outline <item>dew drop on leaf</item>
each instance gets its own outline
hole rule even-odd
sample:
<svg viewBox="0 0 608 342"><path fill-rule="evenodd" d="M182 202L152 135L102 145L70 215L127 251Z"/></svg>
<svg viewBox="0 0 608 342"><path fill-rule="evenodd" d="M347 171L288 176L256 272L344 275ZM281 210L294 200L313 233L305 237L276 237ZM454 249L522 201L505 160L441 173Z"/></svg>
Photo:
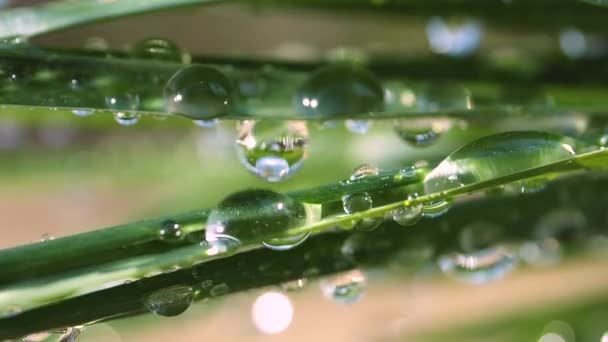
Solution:
<svg viewBox="0 0 608 342"><path fill-rule="evenodd" d="M575 154L575 144L572 139L548 133L529 131L520 131L495 134L481 138L465 145L454 152L445 159L430 173L425 177L424 186L426 194L436 193L508 175L542 165L570 158Z"/></svg>
<svg viewBox="0 0 608 342"><path fill-rule="evenodd" d="M400 208L394 210L390 213L393 220L397 223L402 226L410 226L416 224L422 216L422 204L415 204L408 206L404 206Z"/></svg>
<svg viewBox="0 0 608 342"><path fill-rule="evenodd" d="M174 43L166 39L158 38L148 38L137 43L133 48L132 53L134 57L144 59L149 59L173 62L181 62L181 52L178 46Z"/></svg>
<svg viewBox="0 0 608 342"><path fill-rule="evenodd" d="M342 304L352 304L360 300L362 297L367 284L367 280L365 274L359 270L355 269L350 271L335 275L327 278L320 281L320 286L323 296L336 302Z"/></svg>
<svg viewBox="0 0 608 342"><path fill-rule="evenodd" d="M116 122L123 126L130 126L134 125L138 123L140 117L139 114L131 112L115 112L114 114L114 118Z"/></svg>
<svg viewBox="0 0 608 342"><path fill-rule="evenodd" d="M369 164L363 164L354 169L353 172L350 177L350 180L356 180L364 178L370 176L375 176L379 174L380 170L377 166Z"/></svg>
<svg viewBox="0 0 608 342"><path fill-rule="evenodd" d="M231 195L224 199L209 215L205 235L207 242L212 245L220 243L224 240L233 241L238 243L263 242L266 247L281 250L291 248L301 243L308 237L309 233L303 233L295 235L287 235L288 230L299 226L305 223L307 219L307 213L304 205L285 195L268 190L245 190Z"/></svg>
<svg viewBox="0 0 608 342"><path fill-rule="evenodd" d="M469 90L461 85L447 82L440 82L427 84L416 91L415 100L415 105L418 111L423 112L451 111L464 110L472 109L472 103L471 94Z"/></svg>
<svg viewBox="0 0 608 342"><path fill-rule="evenodd" d="M342 201L344 212L348 214L352 214L358 212L367 210L372 208L372 197L366 192L359 193L349 194L342 197Z"/></svg>
<svg viewBox="0 0 608 342"><path fill-rule="evenodd" d="M281 121L263 120L259 121L245 120L239 124L236 143L237 153L240 162L252 173L270 182L282 181L299 169L308 155L309 132L306 121Z"/></svg>
<svg viewBox="0 0 608 342"><path fill-rule="evenodd" d="M303 83L294 96L294 106L297 113L305 116L322 118L381 111L384 103L384 92L380 83L373 74L361 67L348 64L334 64L322 68L314 72L309 79Z"/></svg>
<svg viewBox="0 0 608 342"><path fill-rule="evenodd" d="M183 239L184 235L180 224L173 220L165 220L160 224L159 235L159 239L166 241L179 241Z"/></svg>
<svg viewBox="0 0 608 342"><path fill-rule="evenodd" d="M151 312L161 316L169 317L176 316L184 312L191 304L193 300L194 292L193 288L189 286L177 285L156 291L145 296L143 300L144 306Z"/></svg>
<svg viewBox="0 0 608 342"><path fill-rule="evenodd" d="M394 129L398 136L405 142L413 146L420 147L429 146L435 142L446 132L451 128L452 122L448 119L435 118L431 119L427 118L419 118L417 119L400 119L394 121Z"/></svg>
<svg viewBox="0 0 608 342"><path fill-rule="evenodd" d="M422 205L422 213L423 217L432 218L440 217L448 212L451 207L453 203L453 199L449 198L434 200L429 202Z"/></svg>
<svg viewBox="0 0 608 342"><path fill-rule="evenodd" d="M234 92L234 86L231 80L222 72L216 68L200 65L192 65L184 67L175 73L169 80L164 89L164 102L167 112L186 116L196 120L207 120L228 114L232 108Z"/></svg>

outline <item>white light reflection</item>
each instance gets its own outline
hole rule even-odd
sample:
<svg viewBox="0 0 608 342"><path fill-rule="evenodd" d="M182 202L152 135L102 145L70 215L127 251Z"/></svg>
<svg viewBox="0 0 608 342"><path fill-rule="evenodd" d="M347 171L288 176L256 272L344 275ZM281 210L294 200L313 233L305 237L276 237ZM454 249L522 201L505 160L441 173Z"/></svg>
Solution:
<svg viewBox="0 0 608 342"><path fill-rule="evenodd" d="M261 333L268 334L274 334L281 333L289 327L293 318L293 307L291 302L285 294L271 291L260 295L255 301L252 308L252 319L255 326Z"/></svg>

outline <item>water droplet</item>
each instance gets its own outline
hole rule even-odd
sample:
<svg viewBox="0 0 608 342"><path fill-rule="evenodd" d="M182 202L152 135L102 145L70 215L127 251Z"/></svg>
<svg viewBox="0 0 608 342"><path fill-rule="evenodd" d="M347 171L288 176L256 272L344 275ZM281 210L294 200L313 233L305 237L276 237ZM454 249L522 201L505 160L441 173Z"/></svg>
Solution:
<svg viewBox="0 0 608 342"><path fill-rule="evenodd" d="M138 42L133 48L132 54L137 58L179 62L181 61L181 52L177 45L168 40L160 38L150 38Z"/></svg>
<svg viewBox="0 0 608 342"><path fill-rule="evenodd" d="M165 87L164 92L164 101L166 110L170 113L179 114L198 120L206 120L226 115L230 112L233 100L234 87L231 80L222 72L216 68L199 65L191 65L181 69L170 78Z"/></svg>
<svg viewBox="0 0 608 342"><path fill-rule="evenodd" d="M183 239L184 235L182 231L181 225L175 221L171 220L166 220L161 223L159 232L159 236L161 240L168 241L179 241Z"/></svg>
<svg viewBox="0 0 608 342"><path fill-rule="evenodd" d="M221 296L227 294L230 290L229 286L227 284L223 283L215 285L209 290L209 292L210 296L214 297Z"/></svg>
<svg viewBox="0 0 608 342"><path fill-rule="evenodd" d="M193 120L193 123L198 126L200 127L207 128L211 128L216 126L219 124L220 120L216 118L217 119L203 120Z"/></svg>
<svg viewBox="0 0 608 342"><path fill-rule="evenodd" d="M351 132L357 134L364 134L368 132L373 123L373 121L369 120L346 120L345 122L345 126L349 132Z"/></svg>
<svg viewBox="0 0 608 342"><path fill-rule="evenodd" d="M453 203L453 199L449 198L444 199L436 200L426 203L424 203L422 207L422 213L424 217L430 218L434 218L439 217L447 213L451 207Z"/></svg>
<svg viewBox="0 0 608 342"><path fill-rule="evenodd" d="M123 94L108 95L105 99L105 103L107 108L111 110L118 111L130 111L137 110L140 105L140 100L139 95L130 93L121 93Z"/></svg>
<svg viewBox="0 0 608 342"><path fill-rule="evenodd" d="M361 179L370 176L375 176L379 174L380 170L377 166L369 164L363 164L354 169L352 174L350 178L351 181Z"/></svg>
<svg viewBox="0 0 608 342"><path fill-rule="evenodd" d="M505 189L512 192L523 194L530 194L539 192L545 189L549 180L545 177L536 177L519 181L506 185Z"/></svg>
<svg viewBox="0 0 608 342"><path fill-rule="evenodd" d="M415 96L416 100L416 107L419 112L455 111L456 110L467 110L473 107L471 95L470 91L462 85L443 82L439 82L437 83L430 83L420 88Z"/></svg>
<svg viewBox="0 0 608 342"><path fill-rule="evenodd" d="M394 130L402 140L413 146L421 147L430 145L437 141L439 137L452 127L452 121L448 119L433 118L435 119L422 118L418 119L402 119L394 121Z"/></svg>
<svg viewBox="0 0 608 342"><path fill-rule="evenodd" d="M78 109L73 109L72 112L74 114L81 117L89 116L89 115L93 114L94 111L92 109L88 109L80 108Z"/></svg>
<svg viewBox="0 0 608 342"><path fill-rule="evenodd" d="M288 328L292 322L294 310L291 302L285 294L278 292L267 292L257 297L253 305L251 315L254 324L259 331L265 334L276 334L282 332Z"/></svg>
<svg viewBox="0 0 608 342"><path fill-rule="evenodd" d="M169 317L176 316L184 312L191 305L194 294L193 288L189 286L177 285L156 291L144 297L143 304L149 311L161 316Z"/></svg>
<svg viewBox="0 0 608 342"><path fill-rule="evenodd" d="M246 190L230 195L221 202L216 209L212 210L208 218L206 230L206 241L212 245L218 241L227 240L237 242L263 242L266 247L278 249L284 249L294 247L308 237L309 232L291 236L285 234L288 230L299 226L305 223L307 219L307 212L302 204L285 195L268 190Z"/></svg>
<svg viewBox="0 0 608 342"><path fill-rule="evenodd" d="M306 122L302 121L263 121L244 120L238 128L238 136L236 142L238 156L240 161L250 171L256 175L270 182L277 182L283 180L301 167L308 154L308 148L309 134Z"/></svg>
<svg viewBox="0 0 608 342"><path fill-rule="evenodd" d="M39 242L43 242L50 241L55 239L55 237L47 233L44 233L39 240Z"/></svg>
<svg viewBox="0 0 608 342"><path fill-rule="evenodd" d="M422 216L422 211L423 207L422 204L415 204L408 206L404 206L400 208L396 209L391 212L392 219L397 223L402 226L410 226L416 224Z"/></svg>
<svg viewBox="0 0 608 342"><path fill-rule="evenodd" d="M295 280L289 281L281 284L281 288L285 291L298 291L305 287L309 281L305 278L301 278Z"/></svg>
<svg viewBox="0 0 608 342"><path fill-rule="evenodd" d="M454 152L443 161L430 173L426 177L424 181L425 194L436 193L508 175L531 168L569 158L575 154L574 149L575 144L571 139L548 133L522 131L502 133L484 137L465 145Z"/></svg>
<svg viewBox="0 0 608 342"><path fill-rule="evenodd" d="M300 114L313 117L324 117L357 114L380 111L383 109L384 91L379 81L367 70L353 65L345 64L336 64L321 68L312 74L310 78L301 86L294 97L295 110Z"/></svg>
<svg viewBox="0 0 608 342"><path fill-rule="evenodd" d="M127 112L115 112L114 115L115 121L121 125L126 126L130 126L134 125L138 123L140 117L137 113Z"/></svg>
<svg viewBox="0 0 608 342"><path fill-rule="evenodd" d="M438 264L443 273L462 281L473 284L484 284L502 278L516 267L516 259L514 255L504 247L499 246L482 249L473 253L461 254L463 253L455 253L439 257Z"/></svg>
<svg viewBox="0 0 608 342"><path fill-rule="evenodd" d="M358 193L346 195L342 197L342 202L344 211L348 214L352 214L358 212L368 210L372 208L372 198L368 193L364 192L362 193Z"/></svg>
<svg viewBox="0 0 608 342"><path fill-rule="evenodd" d="M335 301L341 304L352 304L358 301L362 298L367 282L366 276L359 270L357 269L340 274L321 280L320 287L323 295L327 298Z"/></svg>

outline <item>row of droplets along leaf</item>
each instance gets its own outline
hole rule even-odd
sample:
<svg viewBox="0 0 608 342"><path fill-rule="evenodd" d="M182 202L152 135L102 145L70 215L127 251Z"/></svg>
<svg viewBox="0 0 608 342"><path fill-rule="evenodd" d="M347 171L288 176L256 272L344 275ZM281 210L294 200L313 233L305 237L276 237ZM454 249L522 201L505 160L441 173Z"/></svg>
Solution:
<svg viewBox="0 0 608 342"><path fill-rule="evenodd" d="M574 156L577 143L569 138L547 133L529 131L531 132L512 132L483 137L460 148L450 155L426 176L423 183L425 194L441 194L453 189L510 175L536 167L568 159ZM289 230L315 222L322 218L318 214L314 214L311 205L302 203L287 195L268 190L246 190L227 196L209 215L206 223L204 247L215 249L216 253L231 252L235 250L243 243L248 244L254 241L272 249L283 250L292 248L304 242L309 235L309 231L290 236ZM400 207L386 214L386 216L405 226L413 225L422 217L434 218L446 213L453 201L449 198L444 198L426 203L421 203ZM349 215L367 211L374 207L372 196L366 191L346 194L342 198L343 214ZM353 221L345 220L346 228L356 228L362 230L372 230L381 224L383 217L366 217ZM161 224L160 233L161 239L181 239L183 235L176 221L166 221ZM367 177L378 175L380 171L377 167L365 164L355 169L349 181L359 181ZM403 177L416 177L416 169L406 168L399 172ZM523 192L527 192L528 183L526 181L513 184ZM540 178L533 178L535 192L545 180ZM415 199L419 195L411 192L408 199Z"/></svg>

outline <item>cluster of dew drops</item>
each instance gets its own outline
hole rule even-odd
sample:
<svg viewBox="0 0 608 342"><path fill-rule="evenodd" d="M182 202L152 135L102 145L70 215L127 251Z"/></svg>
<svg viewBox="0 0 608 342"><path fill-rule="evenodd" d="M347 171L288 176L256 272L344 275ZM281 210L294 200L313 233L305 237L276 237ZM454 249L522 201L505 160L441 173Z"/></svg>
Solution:
<svg viewBox="0 0 608 342"><path fill-rule="evenodd" d="M208 255L236 252L241 245L264 237L260 243L270 249L281 251L293 248L303 243L310 236L308 232L292 234L288 231L314 221L308 207L286 195L268 190L246 190L227 196L208 216L204 238L201 243ZM401 106L417 106L419 111L436 110L446 101L453 107L471 108L470 97L465 88L452 91L426 89L422 94L402 93L398 98L366 69L348 64L333 64L315 71L298 89L293 98L294 111L301 115L334 119L344 114L378 112L398 101ZM519 251L496 243L499 239L491 234L502 230L493 223L476 221L463 229L460 238L461 252L438 257L437 264L443 273L470 283L480 284L504 277L521 260L534 264L552 263L560 258L559 242L548 232L541 233L537 240L523 244ZM301 166L308 153L309 134L306 121L245 120L238 124L236 142L239 159L252 173L270 182L283 181ZM183 67L170 78L164 90L164 102L167 112L187 116L201 127L214 127L221 117L229 114L233 104L235 90L231 80L216 68L200 65L189 65ZM513 134L503 134L478 145L499 151L523 138L538 149L515 150L512 157L524 162L518 166L521 170L534 166L539 156L550 162L570 157L575 153L575 144L558 136L530 132ZM426 177L424 183L425 193L434 193L501 176L501 164L485 168L496 173L488 176L482 172L472 172L463 166L467 159L476 155L475 144L470 144L450 155ZM291 321L293 310L288 298L283 293L303 288L308 281L303 278L281 285L281 291L262 294L253 305L252 319L260 331L275 334L285 329ZM370 232L388 218L403 226L412 226L424 217L433 219L447 212L452 203L449 198L426 203L416 203L390 211L383 217L364 218L353 223L347 228ZM161 316L177 316L191 305L199 289L189 286L177 285L147 294L142 302L149 311ZM323 279L320 283L322 295L344 305L355 303L362 297L368 279L361 270L356 269ZM403 140L416 146L427 146L452 127L451 121L442 119L431 121L420 119L394 122L395 131ZM133 50L134 56L180 62L184 55L174 43L160 39L150 39L138 43ZM139 97L135 94L126 93L119 96L109 96L105 101L107 108L114 111L116 121L122 125L132 125L138 122ZM364 191L345 195L341 198L344 214L353 214L374 208L373 194ZM186 235L180 222L168 219L159 224L159 239L169 243L183 240ZM380 174L379 167L365 164L355 169L348 181L353 182ZM202 286L212 297L230 292L227 284L214 284L207 279ZM346 120L348 130L359 133L368 131L371 121ZM538 191L545 183L535 180L531 183L522 182L514 185L521 193ZM357 234L343 244L342 252L349 258L358 247ZM416 177L416 167L407 167L398 172L400 177ZM83 109L74 109L75 115L86 116L93 112ZM268 313L282 307L281 319ZM419 196L413 192L407 199L414 200ZM569 213L562 216L571 220L574 216ZM476 164L492 163L494 158Z"/></svg>
<svg viewBox="0 0 608 342"><path fill-rule="evenodd" d="M406 110L422 112L448 107L452 109L472 109L471 96L467 89L458 85L447 84L422 86L415 90L409 88L399 89L388 81L385 85L371 72L362 66L341 60L313 71L297 88L291 98L292 111L305 118L315 119L320 128L334 127L337 121L344 121L345 127L351 132L361 134L367 133L374 121L365 119L343 119L350 114L359 114ZM264 90L270 86L262 84L268 80L252 80L246 77L235 81L215 66L185 63L164 85L163 98L164 109L167 113L180 115L190 119L198 126L207 128L216 127L221 118L231 114L237 104L237 97L253 98L264 96ZM237 125L235 142L239 161L252 173L270 182L282 181L299 169L308 155L310 138L309 127L310 120L256 120L241 120ZM409 118L393 120L393 127L398 137L412 146L422 147L431 145L444 133L454 126L454 121L444 118ZM189 56L170 40L152 38L138 42L129 51L134 58L180 63L189 62ZM135 90L106 95L104 103L106 108L114 113L114 118L120 125L131 126L139 123L142 100ZM84 47L93 50L107 49L107 42L92 40ZM77 116L88 116L94 113L94 109L76 108L71 111Z"/></svg>

